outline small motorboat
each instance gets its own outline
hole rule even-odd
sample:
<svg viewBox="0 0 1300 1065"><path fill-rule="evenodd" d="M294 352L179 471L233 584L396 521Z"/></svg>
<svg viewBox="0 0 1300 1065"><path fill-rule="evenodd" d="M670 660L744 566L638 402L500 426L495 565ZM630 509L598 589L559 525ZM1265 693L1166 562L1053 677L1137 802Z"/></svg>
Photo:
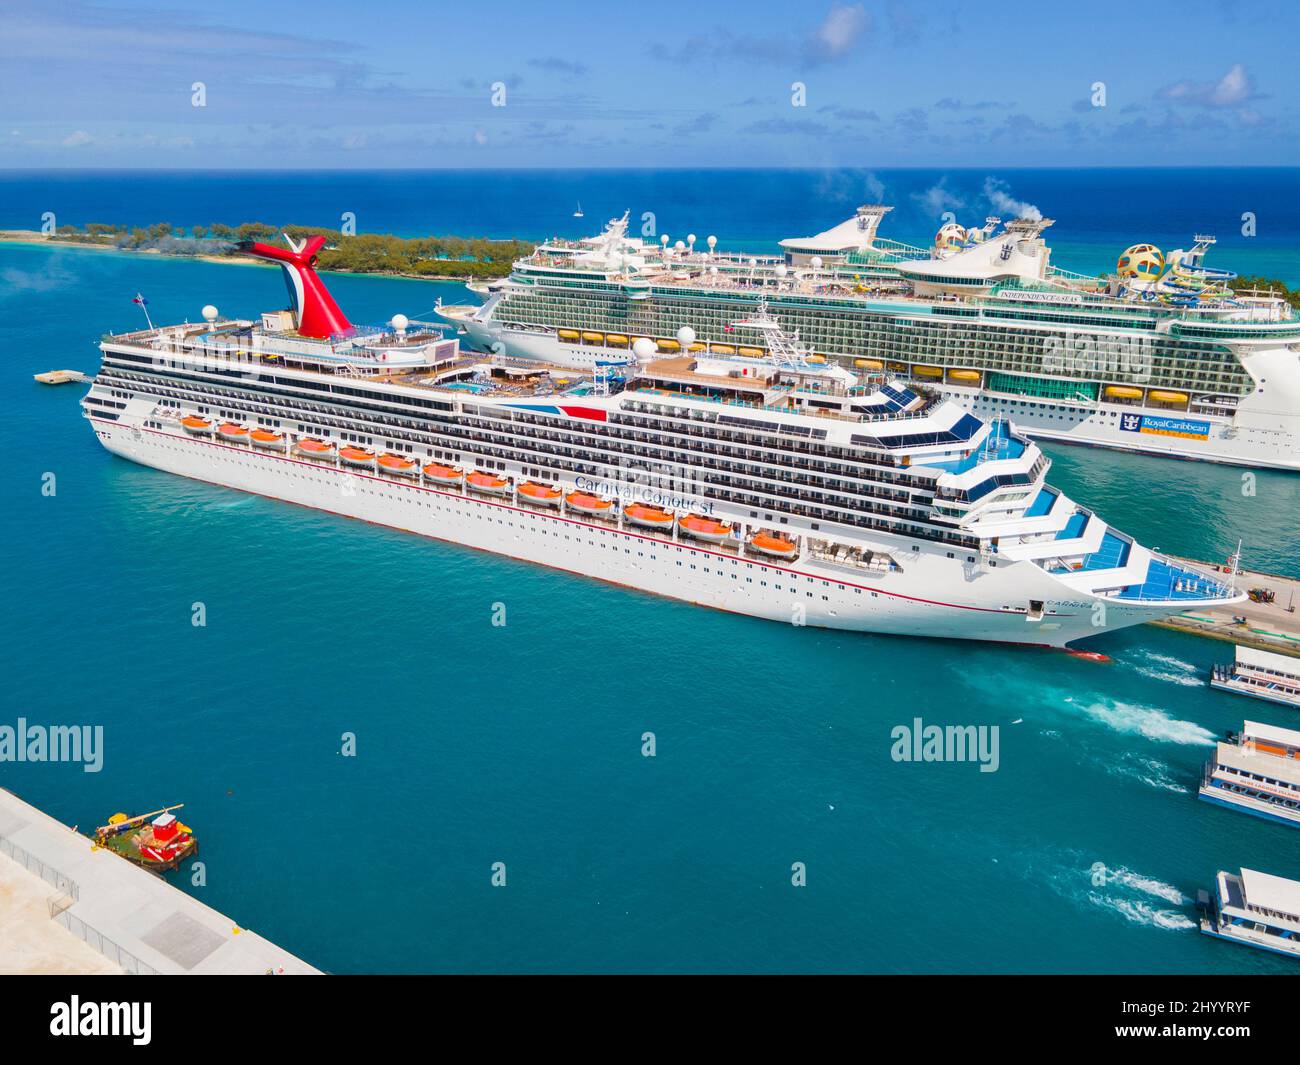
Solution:
<svg viewBox="0 0 1300 1065"><path fill-rule="evenodd" d="M180 418L180 424L184 430L194 435L210 435L214 429L211 420L194 415Z"/></svg>
<svg viewBox="0 0 1300 1065"><path fill-rule="evenodd" d="M613 507L613 503L600 497L575 490L567 495L565 500L567 508L577 513L593 516L608 516Z"/></svg>
<svg viewBox="0 0 1300 1065"><path fill-rule="evenodd" d="M459 485L464 478L463 470L457 467L443 465L436 463L429 463L422 468L425 479L434 483L444 485Z"/></svg>
<svg viewBox="0 0 1300 1065"><path fill-rule="evenodd" d="M418 471L417 463L413 460L389 453L384 453L379 456L377 463L380 470L389 473L407 476L415 476Z"/></svg>
<svg viewBox="0 0 1300 1065"><path fill-rule="evenodd" d="M467 487L479 492L497 495L509 495L512 491L508 480L486 472L475 470L468 475L466 479Z"/></svg>
<svg viewBox="0 0 1300 1065"><path fill-rule="evenodd" d="M222 422L216 429L217 435L228 442L246 443L249 437L249 429L245 426L231 422Z"/></svg>
<svg viewBox="0 0 1300 1065"><path fill-rule="evenodd" d="M283 434L275 431L259 427L249 432L249 439L253 446L263 448L281 450L285 449L285 438Z"/></svg>
<svg viewBox="0 0 1300 1065"><path fill-rule="evenodd" d="M748 541L750 547L755 551L766 556L790 559L797 555L798 549L795 543L783 537L760 531L754 534Z"/></svg>
<svg viewBox="0 0 1300 1065"><path fill-rule="evenodd" d="M733 530L732 525L713 519L689 513L678 520L678 527L684 533L702 541L720 543L731 538Z"/></svg>
<svg viewBox="0 0 1300 1065"><path fill-rule="evenodd" d="M116 813L109 818L108 824L96 829L95 840L97 845L153 872L160 873L176 868L182 861L197 854L198 844L192 830L180 822L172 811L180 809L184 804L177 804L147 814L130 817L124 813Z"/></svg>
<svg viewBox="0 0 1300 1065"><path fill-rule="evenodd" d="M313 458L333 458L335 446L332 442L323 441L316 438L303 438L296 444L296 450L302 455Z"/></svg>
<svg viewBox="0 0 1300 1065"><path fill-rule="evenodd" d="M559 506L563 495L559 488L529 481L519 485L518 494L520 498L532 503L547 506Z"/></svg>
<svg viewBox="0 0 1300 1065"><path fill-rule="evenodd" d="M346 446L339 449L339 457L344 464L355 467L366 468L374 467L376 454L368 449L350 446Z"/></svg>
<svg viewBox="0 0 1300 1065"><path fill-rule="evenodd" d="M673 514L642 504L634 503L624 508L624 516L631 523L643 527L661 529L671 529L674 522Z"/></svg>

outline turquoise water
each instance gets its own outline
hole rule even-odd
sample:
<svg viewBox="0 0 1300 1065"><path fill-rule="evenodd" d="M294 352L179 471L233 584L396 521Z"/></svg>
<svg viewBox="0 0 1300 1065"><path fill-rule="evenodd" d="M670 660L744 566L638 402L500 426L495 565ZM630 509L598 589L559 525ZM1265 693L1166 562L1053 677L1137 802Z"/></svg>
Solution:
<svg viewBox="0 0 1300 1065"><path fill-rule="evenodd" d="M1129 630L1093 642L1115 660L1101 665L1046 651L797 629L714 612L162 474L108 456L78 414L79 386L39 387L29 375L51 368L95 369L97 334L143 323L130 295L145 291L156 321L194 317L207 301L234 315L280 305L284 291L274 270L77 250L0 246L0 341L4 355L3 578L9 597L0 649L8 696L1 721L103 724L108 749L99 775L65 765L0 765L0 783L72 825L179 801L201 838L208 885L186 890L328 971L1294 971L1294 962L1210 940L1192 931L1194 893L1219 869L1244 865L1300 877L1300 833L1195 801L1195 786L1214 737L1248 717L1287 726L1295 713L1209 690L1205 673L1227 646L1155 629ZM1243 496L1239 470L1053 446L1053 482L1144 542L1178 553L1219 560L1244 538L1249 565L1297 575L1297 478L1260 472L1254 496ZM919 716L927 723L1001 725L1000 769L984 775L973 765L892 762L890 730ZM353 320L373 323L461 296L453 285L335 276L330 286ZM507 887L490 886L491 864L506 862ZM340 756L342 733L356 733L357 757ZM808 887L790 886L795 861L806 862ZM656 733L657 757L641 757L643 732ZM193 603L206 604L207 627L190 625ZM43 474L56 474L57 495L41 495Z"/></svg>

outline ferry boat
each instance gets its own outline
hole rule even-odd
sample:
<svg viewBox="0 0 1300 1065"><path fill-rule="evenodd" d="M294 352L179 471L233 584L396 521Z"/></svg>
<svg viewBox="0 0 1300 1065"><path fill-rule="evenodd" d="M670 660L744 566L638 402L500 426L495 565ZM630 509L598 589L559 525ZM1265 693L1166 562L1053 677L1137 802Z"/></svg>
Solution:
<svg viewBox="0 0 1300 1065"><path fill-rule="evenodd" d="M638 342L625 363L603 362L591 372L465 352L437 326L396 315L385 326L352 326L313 269L320 237L288 248L249 242L241 250L283 264L293 305L255 318L224 318L209 304L200 321L102 337L102 364L82 407L98 439L113 454L169 472L405 530L724 610L801 625L1056 647L1186 610L1239 602L1242 596L1215 576L1149 550L1045 482L1051 463L1032 441L1003 422L986 422L930 389L900 379L862 377L833 362L820 362L760 308L746 322L763 336L764 360L700 352L689 328L678 331L671 355ZM259 425L286 437L285 451L187 429L195 421ZM520 487L529 484L558 488L559 506L537 506ZM415 474L375 462L378 454L414 459Z"/></svg>
<svg viewBox="0 0 1300 1065"><path fill-rule="evenodd" d="M1237 644L1234 662L1214 665L1209 683L1212 687L1295 708L1300 710L1300 659Z"/></svg>
<svg viewBox="0 0 1300 1065"><path fill-rule="evenodd" d="M1218 872L1213 893L1203 889L1198 892L1198 907L1201 911L1200 928L1203 933L1300 959L1300 882L1274 875L1243 868L1238 876L1224 871Z"/></svg>
<svg viewBox="0 0 1300 1065"><path fill-rule="evenodd" d="M1300 731L1246 721L1240 734L1229 734L1228 740L1218 742L1215 754L1206 765L1199 792L1201 798L1214 803L1239 809L1259 817L1300 827Z"/></svg>
<svg viewBox="0 0 1300 1065"><path fill-rule="evenodd" d="M885 239L876 233L890 206L867 205L842 224L815 236L781 240L783 255L722 253L711 235L702 249L694 237L656 243L629 236L627 215L610 221L600 235L579 241L551 240L515 263L509 279L474 287L486 302L439 310L477 350L582 368L625 354L629 337L671 344L679 326L692 328L700 352L764 355L760 339L732 327L738 309L766 298L775 317L819 356L850 369L876 369L928 387L985 420L1008 419L1031 437L1257 467L1300 470L1300 318L1277 293L1231 291L1232 272L1205 265L1214 237L1198 234L1190 248L1165 252L1147 243L1127 248L1108 277L1087 276L1054 266L1043 233L1054 221L1046 218L988 219L978 228L944 224L928 249Z"/></svg>

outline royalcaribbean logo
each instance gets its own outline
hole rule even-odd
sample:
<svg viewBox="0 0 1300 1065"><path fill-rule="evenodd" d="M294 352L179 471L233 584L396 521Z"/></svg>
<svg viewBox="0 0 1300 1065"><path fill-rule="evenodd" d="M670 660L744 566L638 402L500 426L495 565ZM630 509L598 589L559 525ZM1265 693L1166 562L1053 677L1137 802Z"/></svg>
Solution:
<svg viewBox="0 0 1300 1065"><path fill-rule="evenodd" d="M1120 428L1124 431L1152 435L1158 435L1203 440L1208 439L1210 424L1202 421L1126 413L1121 415Z"/></svg>

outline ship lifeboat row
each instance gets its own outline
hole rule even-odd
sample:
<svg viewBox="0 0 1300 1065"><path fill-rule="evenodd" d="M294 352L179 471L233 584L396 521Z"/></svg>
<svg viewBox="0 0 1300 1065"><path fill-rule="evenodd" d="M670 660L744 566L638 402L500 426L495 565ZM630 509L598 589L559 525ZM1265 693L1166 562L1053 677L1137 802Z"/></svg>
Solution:
<svg viewBox="0 0 1300 1065"><path fill-rule="evenodd" d="M246 443L249 437L249 429L237 423L229 422L223 422L217 426L216 433L220 438L229 442Z"/></svg>
<svg viewBox="0 0 1300 1065"><path fill-rule="evenodd" d="M575 490L565 497L567 508L577 513L595 517L607 517L613 509L613 503L594 495Z"/></svg>
<svg viewBox="0 0 1300 1065"><path fill-rule="evenodd" d="M369 449L352 446L343 446L338 452L340 462L351 467L366 468L374 467L375 462L375 453Z"/></svg>
<svg viewBox="0 0 1300 1065"><path fill-rule="evenodd" d="M213 425L211 421L199 416L186 416L179 421L185 431L193 435L211 435L213 431Z"/></svg>
<svg viewBox="0 0 1300 1065"><path fill-rule="evenodd" d="M263 428L258 428L251 431L249 435L249 441L255 447L276 450L284 450L287 444L283 433Z"/></svg>
<svg viewBox="0 0 1300 1065"><path fill-rule="evenodd" d="M436 463L431 463L424 466L423 471L425 479L436 484L451 486L459 485L464 479L464 472L460 468Z"/></svg>
<svg viewBox="0 0 1300 1065"><path fill-rule="evenodd" d="M798 551L797 545L789 539L768 533L759 531L749 539L748 544L757 553L776 558L791 559L797 555Z"/></svg>
<svg viewBox="0 0 1300 1065"><path fill-rule="evenodd" d="M678 526L681 532L692 537L706 542L717 543L725 542L731 538L734 530L732 525L713 519L692 514L688 514L678 519Z"/></svg>

